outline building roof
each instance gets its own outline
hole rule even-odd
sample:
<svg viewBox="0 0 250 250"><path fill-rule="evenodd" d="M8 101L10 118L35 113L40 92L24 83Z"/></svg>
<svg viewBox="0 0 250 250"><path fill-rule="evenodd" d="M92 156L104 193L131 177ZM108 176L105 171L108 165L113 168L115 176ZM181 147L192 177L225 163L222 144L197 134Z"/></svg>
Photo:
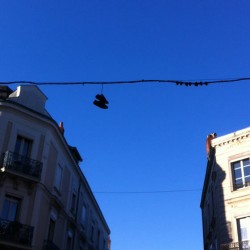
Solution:
<svg viewBox="0 0 250 250"><path fill-rule="evenodd" d="M21 85L23 86L18 86L16 90L9 95L8 99L12 101L20 104L33 110L42 114L50 116L48 115L50 114L46 111L45 106L47 99L48 99L44 94L37 86L33 85Z"/></svg>

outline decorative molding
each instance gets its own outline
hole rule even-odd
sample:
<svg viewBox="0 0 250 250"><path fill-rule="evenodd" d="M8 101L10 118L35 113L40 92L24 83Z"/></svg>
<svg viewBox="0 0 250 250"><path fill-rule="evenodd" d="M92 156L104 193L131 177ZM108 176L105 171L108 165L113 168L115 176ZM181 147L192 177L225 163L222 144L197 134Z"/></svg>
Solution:
<svg viewBox="0 0 250 250"><path fill-rule="evenodd" d="M238 136L232 137L227 140L223 140L223 141L217 143L215 142L213 146L216 148L218 147L222 147L229 146L227 147L232 148L243 144L246 143L247 138L248 139L250 139L250 130L249 132Z"/></svg>

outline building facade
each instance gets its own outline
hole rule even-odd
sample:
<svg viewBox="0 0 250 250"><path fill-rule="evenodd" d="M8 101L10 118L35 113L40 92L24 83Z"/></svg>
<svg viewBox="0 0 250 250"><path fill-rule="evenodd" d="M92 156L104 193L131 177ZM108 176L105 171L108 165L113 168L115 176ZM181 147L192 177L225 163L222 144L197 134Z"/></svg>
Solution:
<svg viewBox="0 0 250 250"><path fill-rule="evenodd" d="M45 109L46 97L37 86L19 86L16 91L11 91L8 87L0 86L0 176L0 250L7 250L17 249L48 250L110 250L110 230L97 202L85 177L79 166L82 159L76 147L70 146L65 139L63 124L58 125Z"/></svg>
<svg viewBox="0 0 250 250"><path fill-rule="evenodd" d="M214 134L208 136L207 141L207 152L208 160L200 207L202 211L203 237L204 245L204 250L250 250L250 127L227 135L216 138Z"/></svg>

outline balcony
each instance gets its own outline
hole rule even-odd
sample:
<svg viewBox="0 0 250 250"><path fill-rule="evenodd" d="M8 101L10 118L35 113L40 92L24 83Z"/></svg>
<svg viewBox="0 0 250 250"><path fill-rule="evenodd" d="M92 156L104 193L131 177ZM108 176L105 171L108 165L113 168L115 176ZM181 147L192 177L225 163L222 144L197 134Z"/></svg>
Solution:
<svg viewBox="0 0 250 250"><path fill-rule="evenodd" d="M42 162L37 161L9 151L8 151L3 154L3 158L1 166L1 171L9 170L17 172L27 176L29 176L40 180L41 176L42 168Z"/></svg>
<svg viewBox="0 0 250 250"><path fill-rule="evenodd" d="M44 245L43 250L60 250L60 248L55 245L52 241L48 240L44 242Z"/></svg>
<svg viewBox="0 0 250 250"><path fill-rule="evenodd" d="M31 246L32 242L33 234L33 227L16 222L0 219L0 240L22 245Z"/></svg>
<svg viewBox="0 0 250 250"><path fill-rule="evenodd" d="M235 242L226 244L222 244L220 247L220 250L250 250L250 241L243 241L239 242Z"/></svg>

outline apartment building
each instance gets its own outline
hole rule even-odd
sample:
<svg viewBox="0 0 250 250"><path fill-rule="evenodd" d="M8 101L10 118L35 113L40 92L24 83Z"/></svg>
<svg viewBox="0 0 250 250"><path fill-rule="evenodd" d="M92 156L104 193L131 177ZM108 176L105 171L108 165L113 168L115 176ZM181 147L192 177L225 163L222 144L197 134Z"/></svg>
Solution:
<svg viewBox="0 0 250 250"><path fill-rule="evenodd" d="M0 250L20 250L24 249L37 250L110 250L110 230L98 204L84 175L79 166L82 158L76 147L68 145L65 137L63 124L58 125L49 114L45 108L47 98L37 86L20 86L14 91L5 86L0 86L0 177Z"/></svg>
<svg viewBox="0 0 250 250"><path fill-rule="evenodd" d="M204 243L204 250L250 250L250 127L226 135L218 137L214 134L209 135L207 139L207 154L208 160L200 207L202 211L203 237Z"/></svg>

